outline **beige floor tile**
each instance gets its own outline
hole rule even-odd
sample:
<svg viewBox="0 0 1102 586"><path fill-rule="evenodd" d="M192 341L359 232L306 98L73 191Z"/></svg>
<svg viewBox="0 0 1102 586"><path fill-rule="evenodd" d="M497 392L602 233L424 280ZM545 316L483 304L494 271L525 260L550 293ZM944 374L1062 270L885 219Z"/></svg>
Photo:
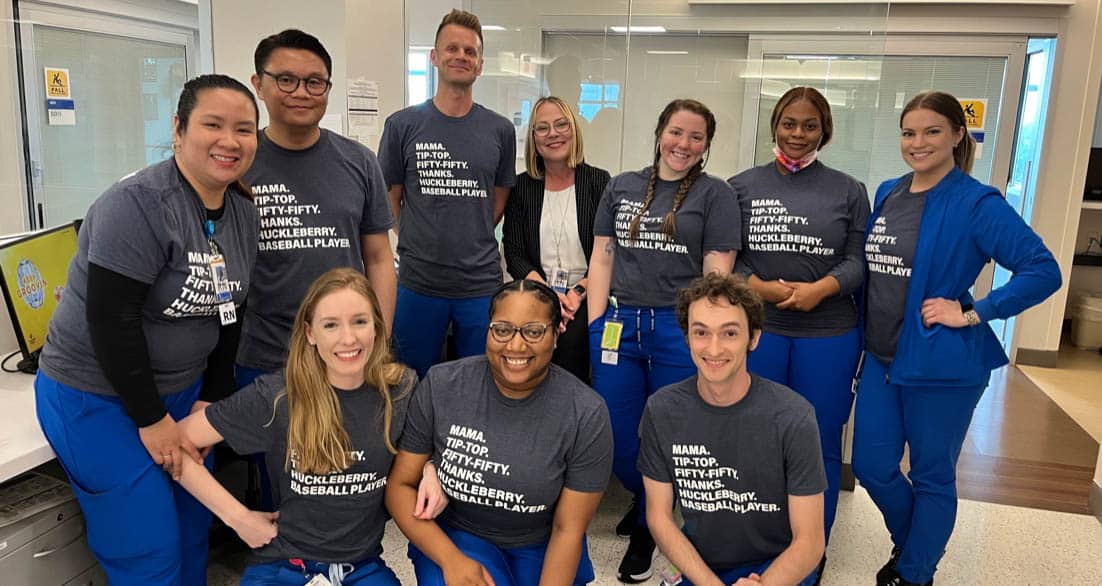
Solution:
<svg viewBox="0 0 1102 586"><path fill-rule="evenodd" d="M1102 442L1102 355L1094 351L1080 350L1070 346L1064 346L1060 350L1057 368L1047 368L1032 366L1017 367L1025 374L1074 420L1097 441Z"/></svg>

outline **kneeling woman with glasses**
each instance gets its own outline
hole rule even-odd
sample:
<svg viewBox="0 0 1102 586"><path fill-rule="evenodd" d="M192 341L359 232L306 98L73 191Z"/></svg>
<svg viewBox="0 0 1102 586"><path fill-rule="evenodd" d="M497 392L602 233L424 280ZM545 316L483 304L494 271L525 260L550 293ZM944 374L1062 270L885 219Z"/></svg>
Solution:
<svg viewBox="0 0 1102 586"><path fill-rule="evenodd" d="M612 433L605 402L593 391L551 361L561 317L559 298L548 286L529 280L517 280L502 286L492 298L485 356L472 357L432 367L415 391L386 492L387 505L400 529L409 539L418 585L468 584L523 585L548 584L586 584L595 578L586 550L585 531L598 506L612 468ZM436 465L442 486L452 502L436 522L411 516L423 467L431 458Z"/></svg>

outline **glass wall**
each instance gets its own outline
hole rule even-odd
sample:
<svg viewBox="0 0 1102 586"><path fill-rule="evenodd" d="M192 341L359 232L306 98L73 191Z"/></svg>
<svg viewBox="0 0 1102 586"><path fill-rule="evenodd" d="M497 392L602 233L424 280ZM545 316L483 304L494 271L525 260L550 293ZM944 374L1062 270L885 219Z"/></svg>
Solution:
<svg viewBox="0 0 1102 586"><path fill-rule="evenodd" d="M1026 39L1001 39L995 48L981 38L973 43L956 35L913 37L889 33L889 5L713 5L651 0L563 0L553 3L543 1L475 0L452 2L437 0L435 14L420 2L415 10L407 3L410 51L410 104L431 97L432 83L413 67L414 55L431 49L436 26L444 13L455 5L478 14L484 26L485 68L475 87L475 100L513 120L518 133L518 171L523 169L523 139L531 105L540 95L557 94L576 106L583 119L587 161L615 173L652 164L655 120L668 100L688 96L704 102L716 115L718 127L706 169L723 178L773 158L769 116L778 99L787 89L804 84L821 90L832 105L836 135L821 154L822 161L864 180L872 192L881 181L908 171L897 150L900 111L911 96L928 89L942 89L980 106L986 115L972 131L981 144L975 176L1004 188L1009 174L1010 145ZM1001 119L1010 120L1010 126L996 124Z"/></svg>

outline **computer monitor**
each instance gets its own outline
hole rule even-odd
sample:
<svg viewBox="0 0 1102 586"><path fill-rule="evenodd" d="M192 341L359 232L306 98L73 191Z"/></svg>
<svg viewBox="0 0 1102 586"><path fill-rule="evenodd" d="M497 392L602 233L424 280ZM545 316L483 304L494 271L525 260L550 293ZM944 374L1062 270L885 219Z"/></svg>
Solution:
<svg viewBox="0 0 1102 586"><path fill-rule="evenodd" d="M1102 200L1102 148L1096 147L1091 149L1085 184L1084 195L1084 200Z"/></svg>
<svg viewBox="0 0 1102 586"><path fill-rule="evenodd" d="M77 250L77 237L78 221L58 227L0 241L0 282L11 321L24 359L17 368L25 372L35 372L38 354L45 342L49 322L66 286L69 266Z"/></svg>

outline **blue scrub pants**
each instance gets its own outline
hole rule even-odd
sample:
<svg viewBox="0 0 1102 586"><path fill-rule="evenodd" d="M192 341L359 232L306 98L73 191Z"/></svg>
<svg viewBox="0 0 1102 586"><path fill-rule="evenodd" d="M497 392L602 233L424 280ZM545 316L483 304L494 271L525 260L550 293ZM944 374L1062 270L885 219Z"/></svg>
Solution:
<svg viewBox="0 0 1102 586"><path fill-rule="evenodd" d="M827 337L792 337L762 332L758 347L748 355L748 368L753 373L792 388L810 402L815 410L828 486L824 496L825 534L828 540L835 517L839 493L842 461L842 430L848 420L853 401L852 385L860 354L860 334L856 327L843 334Z"/></svg>
<svg viewBox="0 0 1102 586"><path fill-rule="evenodd" d="M468 532L453 528L444 523L438 524L463 554L479 563L490 573L496 586L538 586L548 543L512 548L501 548L486 540ZM443 572L431 559L410 543L408 554L413 563L418 586L445 586ZM587 540L583 537L582 550L574 585L578 586L587 584L595 579L592 563L589 557Z"/></svg>
<svg viewBox="0 0 1102 586"><path fill-rule="evenodd" d="M761 575L767 570L774 560L770 560L761 564L751 564L728 569L718 569L712 568L712 570L721 580L725 584L733 584L742 578L747 577L753 573ZM817 572L811 572L813 573L796 585L798 586L812 586L815 582ZM693 583L686 577L682 577L682 579L677 586L693 586Z"/></svg>
<svg viewBox="0 0 1102 586"><path fill-rule="evenodd" d="M610 414L614 440L613 472L626 489L636 497L640 513L637 523L641 528L646 526L645 500L642 476L637 467L639 448L639 427L646 400L660 388L689 378L697 373L673 307L633 307L621 305L617 311L611 307L589 326L590 352L593 375L593 387L606 401ZM605 321L614 317L622 321L623 325L617 365L602 364L601 339Z"/></svg>
<svg viewBox="0 0 1102 586"><path fill-rule="evenodd" d="M241 586L302 586L308 581L302 568L291 564L287 560L247 566L239 582ZM344 564L345 570L349 572L340 579L340 586L401 586L394 572L388 568L382 559L373 558L354 564ZM322 562L304 561L306 573L312 576L319 573L329 578L330 564ZM336 586L337 582L331 582Z"/></svg>
<svg viewBox="0 0 1102 586"><path fill-rule="evenodd" d="M453 299L424 295L398 285L393 337L395 353L399 360L415 370L422 380L430 367L440 361L443 347L449 324L451 324L459 358L483 354L489 322L489 311L491 296Z"/></svg>
<svg viewBox="0 0 1102 586"><path fill-rule="evenodd" d="M35 381L36 408L42 430L68 475L86 520L88 543L107 574L112 586L205 586L211 514L153 461L140 440L137 427L127 414L120 398L81 391L58 382L39 371ZM181 391L162 398L170 414L177 421L187 416L200 391L201 380Z"/></svg>
<svg viewBox="0 0 1102 586"><path fill-rule="evenodd" d="M855 475L882 513L894 544L903 550L896 567L903 579L922 584L932 579L954 527L957 507L956 464L975 408L987 384L969 387L905 386L888 383L886 365L870 356L865 362L856 401L853 465ZM909 448L910 471L905 477L899 466L905 443Z"/></svg>

